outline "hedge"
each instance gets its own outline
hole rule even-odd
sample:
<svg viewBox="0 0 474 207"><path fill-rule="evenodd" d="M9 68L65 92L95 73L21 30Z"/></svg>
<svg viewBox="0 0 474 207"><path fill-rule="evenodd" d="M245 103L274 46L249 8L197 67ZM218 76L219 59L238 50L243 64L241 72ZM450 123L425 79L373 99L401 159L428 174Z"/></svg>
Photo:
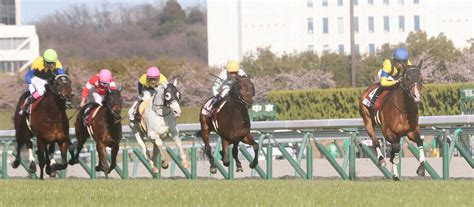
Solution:
<svg viewBox="0 0 474 207"><path fill-rule="evenodd" d="M326 119L345 118L356 118L360 117L358 110L359 97L366 88L362 88L317 89L299 90L272 91L268 93L268 100L276 105L278 112L277 119L282 120ZM419 110L421 116L446 115L456 115L461 114L460 109L460 88L474 88L474 83L458 83L456 84L424 84L422 91L422 104ZM473 107L472 102L469 106Z"/></svg>

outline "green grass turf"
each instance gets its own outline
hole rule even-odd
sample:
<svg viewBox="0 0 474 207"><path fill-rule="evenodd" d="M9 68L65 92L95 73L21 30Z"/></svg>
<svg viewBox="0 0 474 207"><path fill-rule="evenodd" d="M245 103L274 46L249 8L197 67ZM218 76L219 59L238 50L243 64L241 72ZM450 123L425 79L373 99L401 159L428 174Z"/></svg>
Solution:
<svg viewBox="0 0 474 207"><path fill-rule="evenodd" d="M1 206L127 206L431 206L471 206L474 201L474 181L468 180L435 181L429 180L407 180L400 182L395 182L388 180L356 181L328 180L274 180L270 181L260 180L149 180L142 179L138 180L90 180L74 179L58 180L48 179L43 181L37 180L24 180L14 179L0 181L1 190L0 192Z"/></svg>

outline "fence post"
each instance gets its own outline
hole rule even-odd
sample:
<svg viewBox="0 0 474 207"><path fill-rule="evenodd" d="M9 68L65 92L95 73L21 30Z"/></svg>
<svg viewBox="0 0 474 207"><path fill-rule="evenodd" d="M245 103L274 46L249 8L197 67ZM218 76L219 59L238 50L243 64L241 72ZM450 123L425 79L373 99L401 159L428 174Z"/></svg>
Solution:
<svg viewBox="0 0 474 207"><path fill-rule="evenodd" d="M268 141L267 150L266 160L266 164L267 180L272 180L273 176L272 171L272 167L273 155L272 153L273 147L270 140L272 135L267 134Z"/></svg>
<svg viewBox="0 0 474 207"><path fill-rule="evenodd" d="M355 148L356 142L355 142L358 132L357 128L355 131L350 132L351 137L350 148L349 157L350 155L349 164L349 177L351 180L355 180L356 178L356 172L355 174L356 166L355 168L356 160Z"/></svg>
<svg viewBox="0 0 474 207"><path fill-rule="evenodd" d="M443 180L448 180L449 178L449 149L447 131L445 131L445 133L441 142L442 144L442 152L443 174Z"/></svg>
<svg viewBox="0 0 474 207"><path fill-rule="evenodd" d="M307 179L313 179L313 153L311 144L308 144L306 148L306 157L307 173Z"/></svg>
<svg viewBox="0 0 474 207"><path fill-rule="evenodd" d="M194 140L193 142L193 147L191 149L191 179L196 179L197 177L197 158L196 149L194 145Z"/></svg>
<svg viewBox="0 0 474 207"><path fill-rule="evenodd" d="M123 173L122 179L128 180L129 178L129 176L128 161L129 163L128 158L129 154L128 152L128 148L124 148L122 151L122 171L123 169L122 173Z"/></svg>

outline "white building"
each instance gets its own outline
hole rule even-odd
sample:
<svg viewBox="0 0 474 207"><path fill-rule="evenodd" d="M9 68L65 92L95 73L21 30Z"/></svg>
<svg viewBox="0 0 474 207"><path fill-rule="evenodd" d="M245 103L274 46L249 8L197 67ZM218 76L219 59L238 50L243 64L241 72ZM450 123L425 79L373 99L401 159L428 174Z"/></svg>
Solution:
<svg viewBox="0 0 474 207"><path fill-rule="evenodd" d="M240 60L245 54L253 52L260 47L270 47L272 51L278 54L312 50L320 54L325 51L346 54L350 53L349 4L349 0L208 0L207 6L208 12L208 57L209 65L223 65L228 59L235 59ZM354 5L356 50L362 53L373 53L384 43L396 44L404 42L409 32L423 30L430 36L436 36L443 32L459 49L470 46L468 40L474 37L474 1L467 0L354 0Z"/></svg>
<svg viewBox="0 0 474 207"><path fill-rule="evenodd" d="M15 72L19 70L22 70L29 66L34 59L39 56L39 42L35 26L32 25L22 26L21 23L20 0L1 0L0 3L0 72Z"/></svg>

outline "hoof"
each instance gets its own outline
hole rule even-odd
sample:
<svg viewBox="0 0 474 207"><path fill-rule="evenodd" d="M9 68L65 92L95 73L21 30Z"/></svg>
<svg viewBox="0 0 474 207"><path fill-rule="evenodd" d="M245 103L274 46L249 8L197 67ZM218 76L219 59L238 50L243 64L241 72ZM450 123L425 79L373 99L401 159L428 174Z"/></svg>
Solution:
<svg viewBox="0 0 474 207"><path fill-rule="evenodd" d="M223 161L223 165L226 167L230 166L229 165L229 161L225 162L227 161Z"/></svg>
<svg viewBox="0 0 474 207"><path fill-rule="evenodd" d="M51 174L47 174L52 178L55 178L56 176L56 172L57 171L53 170L49 173Z"/></svg>
<svg viewBox="0 0 474 207"><path fill-rule="evenodd" d="M379 165L385 167L386 165L385 159L383 157L379 157Z"/></svg>
<svg viewBox="0 0 474 207"><path fill-rule="evenodd" d="M159 171L159 167L158 169L155 165L152 169L152 173L154 174L159 173L160 169Z"/></svg>
<svg viewBox="0 0 474 207"><path fill-rule="evenodd" d="M400 181L400 178L398 176L394 176L391 178L395 181Z"/></svg>
<svg viewBox="0 0 474 207"><path fill-rule="evenodd" d="M243 172L243 168L241 167L237 167L236 172Z"/></svg>
<svg viewBox="0 0 474 207"><path fill-rule="evenodd" d="M68 163L70 165L74 165L78 163L79 161L75 159L70 159Z"/></svg>
<svg viewBox="0 0 474 207"><path fill-rule="evenodd" d="M425 176L425 170L424 166L420 165L417 170L416 172L417 174L418 175L422 177Z"/></svg>
<svg viewBox="0 0 474 207"><path fill-rule="evenodd" d="M182 162L184 168L190 168L190 163L187 161L183 161L185 162Z"/></svg>
<svg viewBox="0 0 474 207"><path fill-rule="evenodd" d="M210 170L211 175L212 174L216 174L217 172L217 168L216 167L212 167L211 165Z"/></svg>
<svg viewBox="0 0 474 207"><path fill-rule="evenodd" d="M258 162L253 162L248 166L252 169L253 169L257 166Z"/></svg>
<svg viewBox="0 0 474 207"><path fill-rule="evenodd" d="M12 164L12 167L16 169L19 165L20 164L20 160L16 160L16 158Z"/></svg>
<svg viewBox="0 0 474 207"><path fill-rule="evenodd" d="M31 161L30 164L29 169L30 173L35 173L36 171L36 166L34 161Z"/></svg>
<svg viewBox="0 0 474 207"><path fill-rule="evenodd" d="M161 167L164 169L166 169L170 166L169 165L166 161L162 161Z"/></svg>
<svg viewBox="0 0 474 207"><path fill-rule="evenodd" d="M95 169L96 173L97 172L101 171L101 167L100 166L96 166Z"/></svg>

